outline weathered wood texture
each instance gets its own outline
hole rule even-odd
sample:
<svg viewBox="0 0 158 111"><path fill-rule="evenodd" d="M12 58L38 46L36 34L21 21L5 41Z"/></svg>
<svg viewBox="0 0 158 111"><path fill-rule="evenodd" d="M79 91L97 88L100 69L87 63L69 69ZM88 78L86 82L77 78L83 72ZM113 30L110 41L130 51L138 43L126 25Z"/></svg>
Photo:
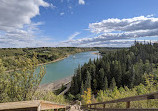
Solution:
<svg viewBox="0 0 158 111"><path fill-rule="evenodd" d="M17 111L38 111L52 109L65 109L66 107L66 105L63 105L54 103L47 101L37 100L33 100L35 101L26 101L12 102L4 103L0 103L0 110L3 111L14 111L12 110Z"/></svg>

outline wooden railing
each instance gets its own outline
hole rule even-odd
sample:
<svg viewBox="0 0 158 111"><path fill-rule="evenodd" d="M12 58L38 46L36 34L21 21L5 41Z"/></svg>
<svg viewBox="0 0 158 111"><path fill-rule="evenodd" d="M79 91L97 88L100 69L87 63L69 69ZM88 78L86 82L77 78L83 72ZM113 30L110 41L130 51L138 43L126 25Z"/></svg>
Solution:
<svg viewBox="0 0 158 111"><path fill-rule="evenodd" d="M38 111L47 110L54 109L52 110L57 111L61 109L65 111L70 108L68 107L70 106L60 104L54 103L48 101L38 100L33 100L31 101L24 101L14 102L0 103L0 111Z"/></svg>
<svg viewBox="0 0 158 111"><path fill-rule="evenodd" d="M90 104L84 105L81 106L82 109L93 110L95 110L99 111L97 110L108 111L126 111L124 110L133 111L141 111L139 110L144 111L158 111L158 109L154 108L150 108L144 109L143 108L139 109L134 108L130 108L130 102L133 101L147 100L154 99L158 99L158 92L154 92L156 93L153 93L142 95L135 96L123 98L121 99L119 99L108 101L97 103ZM126 108L122 109L124 108L120 109L122 108L106 108L106 104L114 103L118 103L121 102L126 102ZM102 105L102 108L99 107L98 109L97 105Z"/></svg>

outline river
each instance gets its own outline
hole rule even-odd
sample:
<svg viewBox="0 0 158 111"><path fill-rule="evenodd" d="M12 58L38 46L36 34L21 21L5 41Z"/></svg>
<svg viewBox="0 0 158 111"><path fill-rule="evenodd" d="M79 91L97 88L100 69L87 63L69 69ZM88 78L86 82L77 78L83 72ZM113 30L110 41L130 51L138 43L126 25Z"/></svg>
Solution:
<svg viewBox="0 0 158 111"><path fill-rule="evenodd" d="M93 60L101 56L93 53L97 53L99 51L88 51L90 52L85 52L77 53L73 55L71 55L64 59L53 63L46 64L46 73L43 79L42 80L41 84L47 84L55 81L58 80L62 79L66 77L71 76L74 74L74 70L79 66L77 65L83 65L84 63L88 63L89 59Z"/></svg>

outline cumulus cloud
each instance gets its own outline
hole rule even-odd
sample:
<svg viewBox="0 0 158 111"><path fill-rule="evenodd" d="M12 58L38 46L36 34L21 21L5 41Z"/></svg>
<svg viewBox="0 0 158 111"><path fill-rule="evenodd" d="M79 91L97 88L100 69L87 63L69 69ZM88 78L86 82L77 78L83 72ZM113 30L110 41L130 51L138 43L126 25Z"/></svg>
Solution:
<svg viewBox="0 0 158 111"><path fill-rule="evenodd" d="M77 2L81 5L85 5L85 1L84 0L80 0Z"/></svg>
<svg viewBox="0 0 158 111"><path fill-rule="evenodd" d="M36 40L35 34L36 36L36 31L40 32L40 29L39 31L38 26L44 24L41 22L33 23L31 20L31 18L36 17L34 16L40 15L39 7L41 6L44 7L50 7L51 5L46 2L42 0L8 0L10 1L5 0L1 0L0 9L0 44L1 42L0 47L33 47L31 46L37 47L40 42L40 40Z"/></svg>
<svg viewBox="0 0 158 111"><path fill-rule="evenodd" d="M146 17L145 16L141 16L132 18L124 19L113 18L101 21L102 22L93 23L89 24L89 27L92 32L99 33L103 33L117 31L132 31L145 30L149 30L158 29L158 18L155 18L151 15Z"/></svg>
<svg viewBox="0 0 158 111"><path fill-rule="evenodd" d="M79 32L75 32L75 33L70 36L69 35L69 40L72 40L73 39L81 33Z"/></svg>
<svg viewBox="0 0 158 111"><path fill-rule="evenodd" d="M42 0L12 0L7 1L5 0L1 0L0 11L0 30L9 31L11 31L15 29L16 28L23 28L23 25L26 24L30 24L31 22L31 18L35 17L35 16L40 14L39 11L39 6L47 7L50 5Z"/></svg>
<svg viewBox="0 0 158 111"><path fill-rule="evenodd" d="M138 39L141 37L155 37L155 40L151 40L153 41L157 41L158 33L158 18L153 17L153 15L150 15L146 16L142 16L125 19L112 18L110 19L104 20L100 22L94 23L89 24L89 28L92 33L95 33L99 36L88 38L86 38L74 40L64 41L63 44L67 44L71 46L97 46L95 45L101 46L99 45L106 46L126 46L124 45L128 46L132 44L134 42L129 39Z"/></svg>

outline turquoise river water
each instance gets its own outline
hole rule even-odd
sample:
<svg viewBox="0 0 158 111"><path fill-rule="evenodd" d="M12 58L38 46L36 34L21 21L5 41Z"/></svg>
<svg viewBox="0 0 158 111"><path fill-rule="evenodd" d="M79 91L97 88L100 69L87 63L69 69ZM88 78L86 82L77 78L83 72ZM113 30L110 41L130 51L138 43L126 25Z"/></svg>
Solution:
<svg viewBox="0 0 158 111"><path fill-rule="evenodd" d="M74 74L74 70L79 66L77 65L83 65L83 64L88 62L91 57L91 60L93 60L100 57L100 56L96 54L92 54L97 52L99 51L90 51L88 52L83 52L72 55L71 55L68 57L64 59L53 63L47 64L46 65L46 73L43 79L42 80L41 84L45 84L53 82L57 80L63 79L63 78L71 76Z"/></svg>

